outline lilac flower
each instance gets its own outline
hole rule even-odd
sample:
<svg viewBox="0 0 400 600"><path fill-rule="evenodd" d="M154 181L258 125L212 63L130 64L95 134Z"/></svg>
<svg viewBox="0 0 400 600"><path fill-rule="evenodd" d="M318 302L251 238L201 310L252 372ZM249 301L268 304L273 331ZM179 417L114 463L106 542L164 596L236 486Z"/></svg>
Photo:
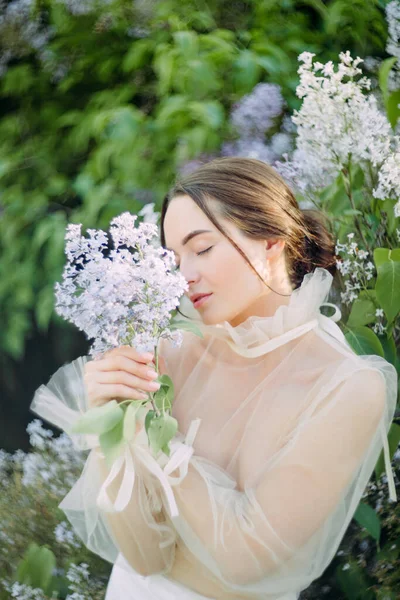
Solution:
<svg viewBox="0 0 400 600"><path fill-rule="evenodd" d="M299 61L303 63L299 68L300 82L297 88L297 95L304 100L299 111L295 111L292 119L297 128L296 148L289 162L276 165L282 176L292 176L295 183L302 180L303 190L324 187L330 183L344 167L348 166L350 160L365 168L367 164L377 167L385 160L390 151L391 127L385 115L380 111L375 97L364 93L370 89L370 81L365 77L359 77L361 70L358 66L363 59L353 59L348 52L339 54L340 62L336 70L331 60L325 64L313 61L314 54L305 52L299 56Z"/></svg>
<svg viewBox="0 0 400 600"><path fill-rule="evenodd" d="M258 83L250 93L244 96L239 102L235 104L231 113L231 123L235 127L241 138L254 138L263 139L267 130L273 125L274 119L282 113L284 102L281 93L279 85L266 83Z"/></svg>
<svg viewBox="0 0 400 600"><path fill-rule="evenodd" d="M385 9L389 35L387 41L386 47L386 51L390 54L400 59L400 44L399 46L400 38L400 4L398 0L394 0L386 5Z"/></svg>
<svg viewBox="0 0 400 600"><path fill-rule="evenodd" d="M400 149L399 140L397 140L398 149L390 154L386 159L381 168L378 175L378 186L373 191L374 197L383 200L390 198L397 200L397 202L394 207L394 213L395 217L400 217Z"/></svg>
<svg viewBox="0 0 400 600"><path fill-rule="evenodd" d="M222 145L221 152L222 156L239 156L247 158L254 158L270 164L275 160L276 156L267 144L260 140L256 139L250 140L244 139L240 139L235 142L227 142Z"/></svg>
<svg viewBox="0 0 400 600"><path fill-rule="evenodd" d="M56 540L59 544L67 546L73 548L82 548L82 543L75 534L69 523L65 521L63 521L57 525L54 531L54 535Z"/></svg>
<svg viewBox="0 0 400 600"><path fill-rule="evenodd" d="M153 223L145 222L135 227L137 216L126 212L111 221L110 236L114 246L107 258L105 254L110 241L104 231L88 229L88 238L81 236L81 225L69 225L66 234L66 253L68 261L63 274L63 282L56 284L56 308L58 313L86 333L87 337L94 340L90 353L96 355L116 346L127 344L134 346L139 352L154 350L160 337L166 337L179 343L181 336L174 337L168 327L172 312L179 304L179 299L187 288L187 281L176 269L174 254L153 243L158 236L158 227Z"/></svg>

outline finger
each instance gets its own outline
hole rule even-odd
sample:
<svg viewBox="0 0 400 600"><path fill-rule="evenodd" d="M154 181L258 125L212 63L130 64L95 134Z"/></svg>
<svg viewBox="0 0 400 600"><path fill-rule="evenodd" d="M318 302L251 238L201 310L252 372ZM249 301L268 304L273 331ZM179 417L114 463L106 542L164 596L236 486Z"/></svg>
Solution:
<svg viewBox="0 0 400 600"><path fill-rule="evenodd" d="M107 351L107 357L112 356L116 356L121 355L136 361L140 363L145 363L143 364L149 363L152 359L155 353L149 352L145 352L139 353L136 349L132 347L127 345L123 345Z"/></svg>
<svg viewBox="0 0 400 600"><path fill-rule="evenodd" d="M100 400L104 400L108 401L114 399L120 401L126 399L144 399L148 398L148 394L139 390L123 384L102 384L99 392L96 397Z"/></svg>
<svg viewBox="0 0 400 600"><path fill-rule="evenodd" d="M92 370L101 371L124 371L147 379L156 378L150 375L150 372L155 370L152 367L145 365L123 355L117 354L104 359L96 364L92 366Z"/></svg>
<svg viewBox="0 0 400 600"><path fill-rule="evenodd" d="M144 391L152 392L156 391L160 388L160 384L154 381L150 381L147 379L142 379L125 371L105 371L98 373L96 380L97 384L112 384L117 385L121 384L136 389L140 389Z"/></svg>

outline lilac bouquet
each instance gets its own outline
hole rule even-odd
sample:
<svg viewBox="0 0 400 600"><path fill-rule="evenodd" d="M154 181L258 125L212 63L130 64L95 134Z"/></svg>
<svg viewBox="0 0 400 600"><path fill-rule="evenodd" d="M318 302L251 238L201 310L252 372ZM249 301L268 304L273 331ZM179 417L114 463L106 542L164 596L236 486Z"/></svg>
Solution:
<svg viewBox="0 0 400 600"><path fill-rule="evenodd" d="M135 226L137 216L125 212L111 221L110 238L103 230L87 229L88 237L82 236L80 224L69 224L66 234L66 248L67 262L63 274L63 281L55 285L57 313L77 326L90 339L94 339L89 353L95 357L112 348L122 345L130 345L140 352L154 351L155 366L158 373L158 342L160 338L169 338L176 347L182 344L182 328L202 336L200 330L190 321L175 321L172 313L178 307L180 298L187 289L187 281L176 269L174 254L158 244L158 229L155 223L143 222ZM108 401L104 406L90 408L74 425L70 433L97 434L101 448L109 465L122 453L125 444L134 438L136 430L136 421L146 414L145 427L150 447L156 455L161 451L169 457L170 451L169 443L177 432L178 424L171 414L174 391L173 383L169 375L163 374L157 378L162 387L143 400Z"/></svg>

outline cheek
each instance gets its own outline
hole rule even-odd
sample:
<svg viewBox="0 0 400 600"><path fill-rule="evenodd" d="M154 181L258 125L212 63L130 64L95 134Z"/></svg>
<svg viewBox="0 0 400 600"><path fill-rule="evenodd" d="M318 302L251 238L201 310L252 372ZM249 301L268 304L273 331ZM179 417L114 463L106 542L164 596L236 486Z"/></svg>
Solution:
<svg viewBox="0 0 400 600"><path fill-rule="evenodd" d="M219 289L224 290L232 298L232 291L235 290L234 295L236 298L245 296L250 292L252 295L258 288L258 279L246 262L239 256L237 252L233 251L229 248L220 252L217 260L214 264L215 267L213 281L217 284Z"/></svg>

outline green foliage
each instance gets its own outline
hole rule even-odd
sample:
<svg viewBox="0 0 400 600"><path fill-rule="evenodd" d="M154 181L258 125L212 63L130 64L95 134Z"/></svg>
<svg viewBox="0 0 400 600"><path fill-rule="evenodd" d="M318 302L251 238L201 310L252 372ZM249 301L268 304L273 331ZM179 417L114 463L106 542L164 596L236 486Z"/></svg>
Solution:
<svg viewBox="0 0 400 600"><path fill-rule="evenodd" d="M29 586L35 588L41 588L46 594L50 595L55 587L52 580L53 572L56 566L56 559L54 553L48 548L44 546L40 547L35 543L31 543L28 547L23 558L19 564L16 573L16 580Z"/></svg>
<svg viewBox="0 0 400 600"><path fill-rule="evenodd" d="M19 28L5 31L0 42L6 52L9 39L14 56L0 80L0 183L1 205L0 236L0 276L1 352L18 359L23 356L26 342L36 330L45 332L51 322L58 323L54 314L53 285L60 277L63 264L63 238L66 222L82 222L84 226L105 227L113 216L127 209L134 212L141 208L144 191L159 204L182 163L202 153L214 153L231 130L227 120L231 105L260 81L267 80L281 85L290 110L300 104L294 93L297 83L297 55L305 49L317 52L321 60L333 58L344 48L361 55L383 55L386 30L383 7L373 0L350 5L344 1L251 1L242 5L220 0L204 3L170 0L136 5L117 0L110 5L99 4L89 14L73 16L61 2L38 3L31 17L54 28L46 45L47 62L28 44Z"/></svg>

